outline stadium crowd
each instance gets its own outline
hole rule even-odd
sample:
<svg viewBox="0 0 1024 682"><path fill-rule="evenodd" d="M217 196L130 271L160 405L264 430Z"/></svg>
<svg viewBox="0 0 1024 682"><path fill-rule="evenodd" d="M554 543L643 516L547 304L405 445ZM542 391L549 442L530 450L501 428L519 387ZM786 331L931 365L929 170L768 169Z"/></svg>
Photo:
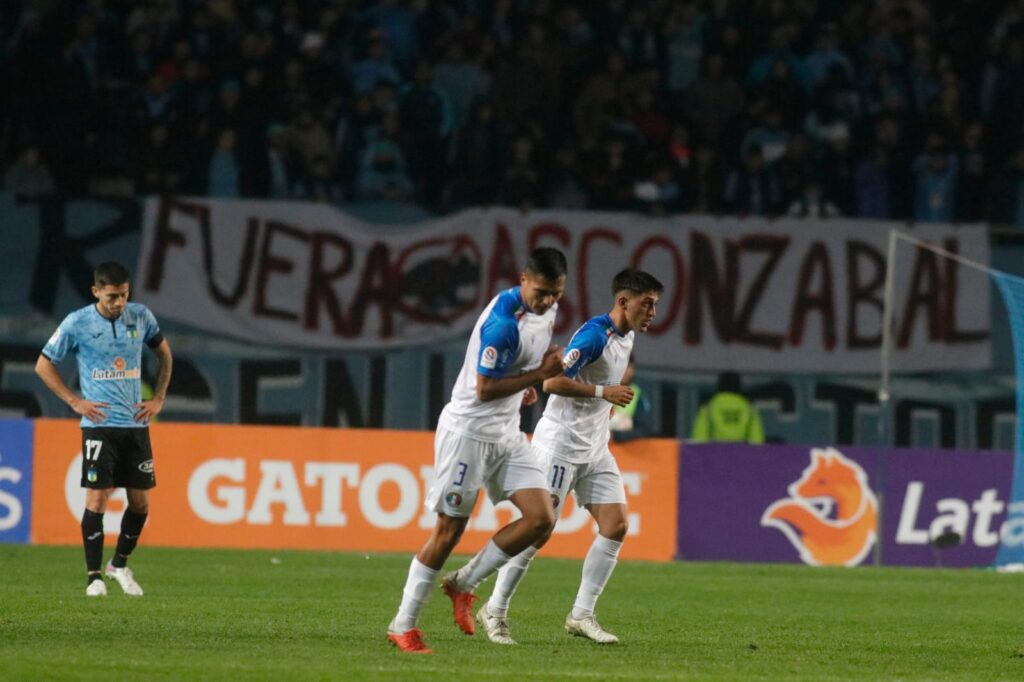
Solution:
<svg viewBox="0 0 1024 682"><path fill-rule="evenodd" d="M338 202L374 200L413 202L438 213L472 205L719 213L992 222L1024 226L1024 0L586 0L26 0L1 4L0 152L6 189L15 193L125 196L154 193L283 198Z"/></svg>

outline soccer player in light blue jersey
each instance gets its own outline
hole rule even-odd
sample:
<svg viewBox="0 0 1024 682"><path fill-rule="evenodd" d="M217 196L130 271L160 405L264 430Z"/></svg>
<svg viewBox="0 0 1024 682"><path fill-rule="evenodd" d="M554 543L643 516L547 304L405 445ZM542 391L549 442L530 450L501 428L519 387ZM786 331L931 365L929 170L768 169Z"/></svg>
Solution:
<svg viewBox="0 0 1024 682"><path fill-rule="evenodd" d="M438 513L432 536L412 560L399 609L388 628L387 639L405 653L430 653L416 624L444 563L461 538L482 487L494 503L509 499L523 515L498 531L472 562L442 579L442 589L452 599L456 624L468 635L476 632L472 610L475 587L514 556L546 534L554 524L554 513L546 483L546 463L532 450L519 425L521 405L537 401L535 385L563 372L559 349L550 345L557 305L566 284L566 260L557 249L541 248L533 250L518 285L495 296L481 314L471 334L462 368L452 392L451 400L442 411L435 434L435 483L427 494L426 507Z"/></svg>
<svg viewBox="0 0 1024 682"><path fill-rule="evenodd" d="M123 516L115 554L106 567L106 576L118 582L125 594L142 597L143 591L127 566L127 559L136 546L149 512L149 490L156 485L148 424L163 408L171 375L172 357L170 348L149 308L129 301L129 272L119 263L107 262L96 267L92 292L97 302L68 314L45 345L36 363L36 372L51 390L81 416L83 462L81 484L86 490L86 506L81 523L87 570L87 596L104 596L108 593L101 572L104 539L103 516L114 488L125 487L129 504ZM157 356L160 366L153 397L144 401L141 394L142 348L147 345ZM63 382L54 365L71 353L76 357L82 396L77 395Z"/></svg>
<svg viewBox="0 0 1024 682"><path fill-rule="evenodd" d="M646 332L656 314L656 306L664 287L653 275L628 267L614 277L612 287L614 302L610 313L588 320L575 332L563 355L564 374L544 381L543 389L552 395L535 430L531 447L544 454L549 463L548 485L557 510L572 491L578 505L586 508L597 522L598 532L584 560L581 583L572 609L565 622L566 632L604 644L616 643L619 639L599 626L594 614L596 602L610 578L627 532L626 498L621 472L608 447L611 406L627 406L633 398L633 389L620 383L629 363L636 331ZM535 555L551 535L546 536L502 566L492 595L476 615L491 642L514 645L508 619L509 602Z"/></svg>

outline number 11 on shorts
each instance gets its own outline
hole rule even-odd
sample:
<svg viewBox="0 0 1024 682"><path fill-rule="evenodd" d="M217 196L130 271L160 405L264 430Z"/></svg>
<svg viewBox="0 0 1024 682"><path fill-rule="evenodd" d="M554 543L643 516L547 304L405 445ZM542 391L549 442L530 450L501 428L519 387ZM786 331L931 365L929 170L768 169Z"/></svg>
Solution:
<svg viewBox="0 0 1024 682"><path fill-rule="evenodd" d="M553 475L551 485L552 489L561 489L563 484L566 467L561 465L553 465L552 469L553 471Z"/></svg>
<svg viewBox="0 0 1024 682"><path fill-rule="evenodd" d="M96 440L88 439L85 440L86 450L84 454L85 461L97 461L103 444L102 440Z"/></svg>

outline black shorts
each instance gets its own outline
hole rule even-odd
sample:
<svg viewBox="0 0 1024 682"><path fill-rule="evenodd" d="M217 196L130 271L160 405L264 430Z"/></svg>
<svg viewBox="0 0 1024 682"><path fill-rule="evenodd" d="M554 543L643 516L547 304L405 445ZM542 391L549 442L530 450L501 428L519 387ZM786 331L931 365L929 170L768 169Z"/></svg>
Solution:
<svg viewBox="0 0 1024 682"><path fill-rule="evenodd" d="M147 427L139 428L90 427L82 429L82 464L81 487L97 489L117 488L150 489L156 485L149 431Z"/></svg>

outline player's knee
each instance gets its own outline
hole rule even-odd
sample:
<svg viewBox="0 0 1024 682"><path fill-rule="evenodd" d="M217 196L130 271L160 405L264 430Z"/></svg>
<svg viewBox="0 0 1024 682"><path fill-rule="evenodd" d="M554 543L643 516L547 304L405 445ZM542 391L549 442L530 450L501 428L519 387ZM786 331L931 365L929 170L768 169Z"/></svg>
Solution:
<svg viewBox="0 0 1024 682"><path fill-rule="evenodd" d="M610 519L602 524L599 530L601 535L607 538L621 543L625 538L628 532L628 521L625 515Z"/></svg>
<svg viewBox="0 0 1024 682"><path fill-rule="evenodd" d="M554 528L556 518L553 511L549 509L541 509L530 515L529 521L536 537L539 538L545 538L549 536Z"/></svg>
<svg viewBox="0 0 1024 682"><path fill-rule="evenodd" d="M128 509L132 512L136 514L143 515L148 515L149 511L149 501L129 504Z"/></svg>

